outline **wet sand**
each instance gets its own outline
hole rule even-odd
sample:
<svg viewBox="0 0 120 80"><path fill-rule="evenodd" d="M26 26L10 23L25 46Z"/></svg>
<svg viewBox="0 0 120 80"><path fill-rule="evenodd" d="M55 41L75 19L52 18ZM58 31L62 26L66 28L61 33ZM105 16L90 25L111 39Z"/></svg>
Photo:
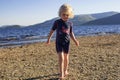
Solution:
<svg viewBox="0 0 120 80"><path fill-rule="evenodd" d="M92 36L78 37L77 39L79 40L80 44L79 48L78 46L77 48L74 43L71 40L70 51L70 57L69 70L69 74L66 78L65 80L120 80L120 35L107 35L105 36ZM58 57L55 50L55 44L54 40L50 45L47 45L43 42L35 43L22 46L7 48L0 48L0 80L57 80L59 76L58 73Z"/></svg>

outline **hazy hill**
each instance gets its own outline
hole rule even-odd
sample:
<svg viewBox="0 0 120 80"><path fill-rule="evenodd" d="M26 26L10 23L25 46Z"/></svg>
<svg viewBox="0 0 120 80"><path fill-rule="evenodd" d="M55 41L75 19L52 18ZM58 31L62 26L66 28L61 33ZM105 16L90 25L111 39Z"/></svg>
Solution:
<svg viewBox="0 0 120 80"><path fill-rule="evenodd" d="M96 20L102 18L103 18L117 14L118 14L118 12L114 12L113 11L109 12L105 12L101 13L89 14L75 15L73 19L71 19L69 20L73 22L74 26L80 26L82 24L86 23L90 21ZM55 20L59 18L57 17L46 21L42 23L34 24L35 25L26 26L26 28L36 28L36 29L45 27L48 28L46 27L50 28ZM4 25L4 28L8 28L9 27L11 28L18 27L16 28L20 27L18 28L22 27L18 25L12 25L14 26L9 26L5 27Z"/></svg>
<svg viewBox="0 0 120 80"><path fill-rule="evenodd" d="M70 19L70 21L72 21L74 25L75 26L79 26L84 23L94 20L95 20L95 18L88 14L86 15L75 15L73 19Z"/></svg>
<svg viewBox="0 0 120 80"><path fill-rule="evenodd" d="M70 19L70 21L72 21L74 25L75 26L79 26L84 23L94 20L99 19L105 17L111 16L116 14L119 12L114 12L112 11L110 12L99 13L93 14L85 14L79 15L75 15L73 19ZM45 22L34 25L31 25L35 27L40 26L38 27L43 26L44 27L48 27L52 26L53 22L57 19L59 18L57 17L55 18L54 18L50 20L45 21Z"/></svg>
<svg viewBox="0 0 120 80"><path fill-rule="evenodd" d="M93 14L85 14L79 15L75 15L73 19L70 19L70 21L72 21L74 25L75 26L79 26L84 23L98 19L110 16L117 14L119 12L115 12L111 11L110 12L106 12ZM36 26L37 28L37 26L41 27L39 26L48 27L52 26L53 22L57 19L59 18L57 17L55 18L54 18L50 20L48 20L42 23L34 25L31 25L35 27Z"/></svg>
<svg viewBox="0 0 120 80"><path fill-rule="evenodd" d="M118 12L110 11L111 12L107 12L99 13L91 14L94 18L98 19L110 16L117 14L118 14Z"/></svg>
<svg viewBox="0 0 120 80"><path fill-rule="evenodd" d="M115 25L120 24L120 13L107 17L103 18L92 21L88 22L82 25Z"/></svg>

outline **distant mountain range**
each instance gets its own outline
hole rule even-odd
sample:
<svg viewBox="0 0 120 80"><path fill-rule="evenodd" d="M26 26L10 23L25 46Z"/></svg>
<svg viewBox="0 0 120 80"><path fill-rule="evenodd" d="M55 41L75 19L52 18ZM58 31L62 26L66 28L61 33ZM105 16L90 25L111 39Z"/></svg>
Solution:
<svg viewBox="0 0 120 80"><path fill-rule="evenodd" d="M98 20L99 19L111 16L119 13L117 12L110 11L112 12L108 12L100 13L93 14L79 15L74 15L76 16L72 19L71 20L75 26L81 26L79 25L84 24L90 21Z"/></svg>
<svg viewBox="0 0 120 80"><path fill-rule="evenodd" d="M70 19L70 21L72 21L74 25L74 26L87 25L103 25L112 24L110 25L115 24L120 24L120 13L118 12L111 11L109 12L98 13L92 14L87 14L75 15L73 19ZM45 21L45 22L32 25L28 26L24 26L27 27L32 28L32 27L36 28L51 27L53 23L57 18L58 20L58 17L52 19ZM11 26L4 26L4 28L11 28L9 27L14 28L16 28L14 27L19 28L22 26L18 25L13 25Z"/></svg>
<svg viewBox="0 0 120 80"><path fill-rule="evenodd" d="M111 12L107 12L92 14L85 14L79 15L75 15L73 19L71 19L69 20L73 22L74 26L79 26L88 22L91 21L97 20L102 18L109 17L113 15L118 14L118 12L117 12L109 11ZM45 21L45 22L34 25L30 25L34 27L40 26L47 27L48 27L52 26L53 22L57 19L59 18L57 17L55 18L54 18L50 20Z"/></svg>
<svg viewBox="0 0 120 80"><path fill-rule="evenodd" d="M88 22L82 25L120 25L120 13L107 17L103 18L91 21Z"/></svg>

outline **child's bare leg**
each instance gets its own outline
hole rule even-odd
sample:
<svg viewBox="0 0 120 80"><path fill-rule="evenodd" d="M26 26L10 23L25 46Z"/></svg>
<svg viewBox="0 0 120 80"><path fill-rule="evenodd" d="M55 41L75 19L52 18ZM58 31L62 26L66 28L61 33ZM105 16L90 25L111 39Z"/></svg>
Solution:
<svg viewBox="0 0 120 80"><path fill-rule="evenodd" d="M62 53L58 53L59 60L59 64L60 76L61 79L64 78L64 54Z"/></svg>
<svg viewBox="0 0 120 80"><path fill-rule="evenodd" d="M69 54L66 54L65 52L64 57L64 74L65 76L68 75L68 70L69 58Z"/></svg>

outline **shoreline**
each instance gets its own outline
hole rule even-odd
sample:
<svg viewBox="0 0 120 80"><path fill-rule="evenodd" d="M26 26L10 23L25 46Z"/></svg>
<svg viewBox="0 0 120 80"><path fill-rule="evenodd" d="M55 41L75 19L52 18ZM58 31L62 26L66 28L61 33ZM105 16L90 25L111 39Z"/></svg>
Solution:
<svg viewBox="0 0 120 80"><path fill-rule="evenodd" d="M40 39L38 38L36 39L32 39L24 40L20 40L16 41L18 40L12 41L8 41L1 43L0 44L0 48L8 48L12 47L23 46L28 44L32 44L42 42L44 42L48 39L46 38L42 38L44 39L40 38ZM116 35L120 35L118 34L96 34L98 35L94 34L95 35L91 34L89 35L87 35L75 36L79 38L80 37L85 37L98 36L103 36ZM54 41L54 38L52 38L52 41Z"/></svg>
<svg viewBox="0 0 120 80"><path fill-rule="evenodd" d="M66 76L66 80L79 80L77 79L84 80L105 80L103 79L112 80L118 80L120 79L119 74L120 76L120 35L116 34L118 35L109 35L93 36L89 36L77 37L78 41L80 42L80 46L78 48L71 40L70 49L70 54L69 73L70 74L67 78ZM44 80L57 80L58 76L59 78L58 71L58 61L57 54L56 54L54 41L51 41L51 44L47 46L45 42L39 42L31 44L27 44L22 46L6 48L0 48L0 79L7 80L29 80L33 79Z"/></svg>

